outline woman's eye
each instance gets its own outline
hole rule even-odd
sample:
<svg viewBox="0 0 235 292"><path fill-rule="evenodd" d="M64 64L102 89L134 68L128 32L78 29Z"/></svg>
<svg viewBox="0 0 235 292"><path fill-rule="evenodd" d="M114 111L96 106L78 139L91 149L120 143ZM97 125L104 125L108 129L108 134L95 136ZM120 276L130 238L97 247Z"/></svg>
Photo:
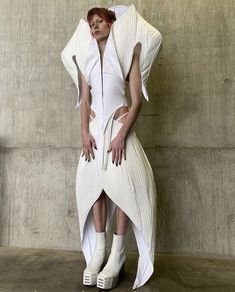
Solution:
<svg viewBox="0 0 235 292"><path fill-rule="evenodd" d="M92 23L90 26L91 28L94 27L95 23ZM103 21L104 20L99 20L96 22L102 23Z"/></svg>

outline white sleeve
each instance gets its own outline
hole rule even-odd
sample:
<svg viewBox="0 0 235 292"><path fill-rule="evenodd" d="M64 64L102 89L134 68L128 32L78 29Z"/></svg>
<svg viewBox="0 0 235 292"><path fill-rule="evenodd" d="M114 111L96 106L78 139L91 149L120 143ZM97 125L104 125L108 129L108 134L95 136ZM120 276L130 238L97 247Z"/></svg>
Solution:
<svg viewBox="0 0 235 292"><path fill-rule="evenodd" d="M142 79L142 91L145 98L148 102L149 98L147 88L147 84L150 72L153 64L161 49L162 37L161 33L154 27L145 20L139 15L138 14L137 31L137 42L141 42L142 46L140 58L141 73Z"/></svg>
<svg viewBox="0 0 235 292"><path fill-rule="evenodd" d="M121 14L113 24L112 27L113 37L117 53L122 70L124 79L126 79L131 67L133 52L135 46L139 41L141 44L140 67L141 74L142 88L143 94L146 100L149 100L147 89L147 83L151 68L156 57L160 51L162 39L161 33L154 27L150 24L139 14L135 8L134 4L132 4L123 12Z"/></svg>
<svg viewBox="0 0 235 292"><path fill-rule="evenodd" d="M72 37L67 44L63 50L61 54L61 59L67 71L74 82L76 86L77 90L77 103L75 108L79 108L82 101L79 90L79 79L78 72L79 74L78 68L84 74L85 69L85 65L86 53L88 50L89 43L91 38L90 29L88 24L85 20L81 19ZM76 60L76 63L73 61Z"/></svg>

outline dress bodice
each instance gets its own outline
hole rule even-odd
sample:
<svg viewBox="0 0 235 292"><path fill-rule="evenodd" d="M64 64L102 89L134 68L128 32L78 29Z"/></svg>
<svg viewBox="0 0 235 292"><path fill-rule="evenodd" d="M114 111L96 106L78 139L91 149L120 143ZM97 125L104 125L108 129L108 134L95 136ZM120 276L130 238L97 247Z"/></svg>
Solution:
<svg viewBox="0 0 235 292"><path fill-rule="evenodd" d="M84 74L87 82L91 88L90 92L92 97L91 109L95 112L95 118L97 122L97 144L99 149L97 153L98 155L98 165L99 169L106 169L108 158L107 150L111 139L114 115L119 108L123 106L128 106L127 100L125 96L126 82L124 78L115 48L112 35L112 31L111 30L107 39L103 55L102 67L101 64L101 59L98 44L95 38L91 40L87 55ZM105 136L109 138L105 140Z"/></svg>
<svg viewBox="0 0 235 292"><path fill-rule="evenodd" d="M104 131L109 120L115 113L117 109L123 106L127 106L128 104L125 96L126 82L124 78L116 52L112 36L112 32L110 32L104 49L102 65L97 41L94 39L91 41L87 58L86 62L85 73L87 81L91 87L91 93L92 99L91 108L96 114L96 116L102 119L102 126Z"/></svg>

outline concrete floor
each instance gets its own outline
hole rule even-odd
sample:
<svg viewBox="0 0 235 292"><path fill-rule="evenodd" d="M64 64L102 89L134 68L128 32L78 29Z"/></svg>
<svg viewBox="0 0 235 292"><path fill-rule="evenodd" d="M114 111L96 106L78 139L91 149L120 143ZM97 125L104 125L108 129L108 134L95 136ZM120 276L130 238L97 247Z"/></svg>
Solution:
<svg viewBox="0 0 235 292"><path fill-rule="evenodd" d="M95 287L87 287L82 285L82 273L85 266L85 262L82 254L75 251L66 251L43 249L31 249L0 247L0 292L55 292L59 291L68 292L77 291L88 292L102 291ZM201 292L235 292L235 258L196 257L181 255L173 255L157 254L156 261L155 273L146 285L136 290L142 292L184 292L188 291ZM134 280L137 264L137 254L128 254L126 268L125 277L113 291L133 291L131 288Z"/></svg>

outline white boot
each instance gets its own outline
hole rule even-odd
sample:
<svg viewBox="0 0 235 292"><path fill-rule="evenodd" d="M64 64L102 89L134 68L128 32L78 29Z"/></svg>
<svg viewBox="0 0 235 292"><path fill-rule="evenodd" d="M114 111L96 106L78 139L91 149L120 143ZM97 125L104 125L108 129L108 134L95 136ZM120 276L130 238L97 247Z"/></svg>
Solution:
<svg viewBox="0 0 235 292"><path fill-rule="evenodd" d="M86 285L91 286L96 285L97 281L97 276L98 274L102 269L104 265L105 258L106 252L106 233L104 232L96 232L96 241L94 254L91 260L84 271L83 276L83 284Z"/></svg>
<svg viewBox="0 0 235 292"><path fill-rule="evenodd" d="M124 250L124 239L125 235L119 235L113 234L113 239L111 251L108 261L103 270L98 274L97 283L97 287L103 289L109 289L113 288L117 285L118 281L119 275L124 272L124 265L126 258L126 256Z"/></svg>

